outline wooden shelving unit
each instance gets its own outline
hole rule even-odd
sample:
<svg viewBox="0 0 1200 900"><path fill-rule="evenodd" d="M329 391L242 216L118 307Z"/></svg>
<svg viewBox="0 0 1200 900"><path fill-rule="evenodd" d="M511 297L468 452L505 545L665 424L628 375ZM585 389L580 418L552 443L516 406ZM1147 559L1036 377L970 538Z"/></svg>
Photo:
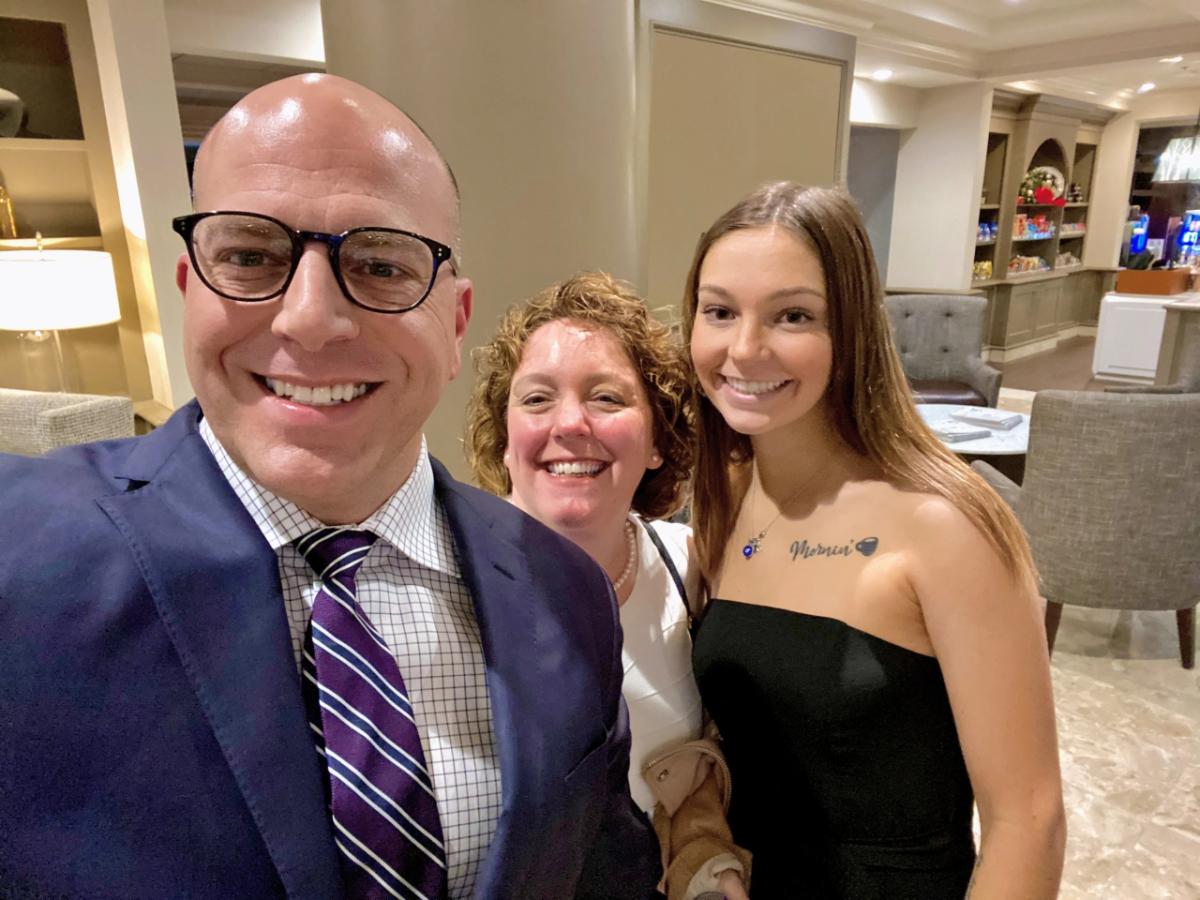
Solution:
<svg viewBox="0 0 1200 900"><path fill-rule="evenodd" d="M984 291L989 301L986 342L1003 360L1008 352L1029 352L1067 330L1095 324L1107 273L1093 272L1082 265L1088 220L1101 114L1089 119L1090 114L1044 96L1009 97L1007 110L994 106L993 132L989 134L983 169L983 186L977 221L995 230L995 239L976 240L974 263L992 262L992 276L973 279L971 287ZM1078 185L1083 199L1063 204L1017 203L1020 188L1029 170L1039 166L1051 166L1064 175L1064 195L1072 183ZM1021 216L1045 218L1043 233L1031 238L1023 232L1014 233ZM1009 262L1016 256L1039 257L1041 269L1008 272ZM1067 254L1069 262L1059 265L1059 256Z"/></svg>

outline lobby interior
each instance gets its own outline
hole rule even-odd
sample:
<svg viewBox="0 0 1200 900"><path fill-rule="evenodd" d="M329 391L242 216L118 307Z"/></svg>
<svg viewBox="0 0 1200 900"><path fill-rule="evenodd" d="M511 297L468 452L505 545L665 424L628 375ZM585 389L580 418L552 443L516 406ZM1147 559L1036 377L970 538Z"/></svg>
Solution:
<svg viewBox="0 0 1200 900"><path fill-rule="evenodd" d="M1002 372L999 408L1029 413L1039 390L1101 392L1154 378L1099 379L1093 369L1102 299L1116 287L1142 130L1200 125L1200 4L1141 0L930 0L918 8L899 0L617 0L593 3L378 0L0 0L0 21L51 23L64 34L65 59L43 63L76 99L77 136L0 136L0 182L14 233L0 232L0 251L33 249L37 230L49 249L104 250L112 259L119 319L61 332L61 369L45 347L29 349L13 331L0 331L0 389L71 392L129 399L144 433L193 396L182 358L182 316L173 274L180 247L169 220L190 210L186 154L225 110L251 89L288 74L324 70L363 82L407 109L436 139L454 167L463 193L464 259L478 297L467 348L481 344L506 306L582 268L604 268L633 283L667 319L674 317L695 234L732 200L768 178L847 186L863 210L889 294L974 295L989 301L981 358ZM1069 819L1063 898L1194 898L1200 896L1200 673L1181 667L1176 617L1169 611L1091 609L1066 605L1051 658ZM1084 228L1058 235L1044 272L1002 272L1007 235L993 253L978 226L1021 216L1010 195L1048 137L1088 197L1060 215ZM469 475L460 446L469 376L448 389L428 429L429 448L460 478ZM1045 295L1056 290L1056 316L1023 332L996 313ZM1179 464L1200 481L1200 449ZM1180 585L1200 602L1200 582Z"/></svg>

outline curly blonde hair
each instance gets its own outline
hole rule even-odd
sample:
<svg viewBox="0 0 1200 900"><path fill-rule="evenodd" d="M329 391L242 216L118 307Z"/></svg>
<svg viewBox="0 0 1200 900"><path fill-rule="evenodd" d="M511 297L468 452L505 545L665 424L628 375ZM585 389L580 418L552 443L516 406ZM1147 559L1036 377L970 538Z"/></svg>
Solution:
<svg viewBox="0 0 1200 900"><path fill-rule="evenodd" d="M694 455L693 427L691 417L691 379L679 339L670 328L650 315L643 300L631 287L603 272L582 272L507 309L491 341L473 351L476 382L467 409L465 452L479 486L504 497L512 491L512 482L503 458L508 443L507 412L512 379L520 364L526 342L539 327L556 320L573 320L606 330L620 343L641 379L651 411L654 444L664 461L658 469L648 469L636 489L632 504L634 511L649 518L664 518L679 509L685 499Z"/></svg>

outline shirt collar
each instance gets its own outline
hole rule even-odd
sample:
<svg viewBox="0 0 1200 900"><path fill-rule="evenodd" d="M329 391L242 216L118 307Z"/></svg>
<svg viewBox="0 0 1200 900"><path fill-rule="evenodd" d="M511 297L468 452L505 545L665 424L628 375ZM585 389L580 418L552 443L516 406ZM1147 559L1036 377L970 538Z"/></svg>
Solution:
<svg viewBox="0 0 1200 900"><path fill-rule="evenodd" d="M409 478L378 510L361 523L351 526L357 529L370 531L419 564L452 577L461 577L445 516L434 495L434 476L423 434L419 454ZM275 494L253 480L237 466L214 434L206 419L201 419L199 432L236 495L253 519L270 546L277 551L313 530L324 527L322 523L290 501Z"/></svg>

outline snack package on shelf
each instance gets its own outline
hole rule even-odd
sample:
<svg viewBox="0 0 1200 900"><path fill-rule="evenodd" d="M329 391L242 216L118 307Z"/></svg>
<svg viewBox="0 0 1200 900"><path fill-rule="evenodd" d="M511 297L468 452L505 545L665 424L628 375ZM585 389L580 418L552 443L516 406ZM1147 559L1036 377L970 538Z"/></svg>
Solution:
<svg viewBox="0 0 1200 900"><path fill-rule="evenodd" d="M1081 265L1081 260L1075 254L1068 251L1063 251L1058 254L1056 258L1055 265L1055 269L1069 268Z"/></svg>
<svg viewBox="0 0 1200 900"><path fill-rule="evenodd" d="M993 276L993 264L991 260L982 260L974 263L973 268L973 280L977 281L990 280Z"/></svg>
<svg viewBox="0 0 1200 900"><path fill-rule="evenodd" d="M1042 271L1050 271L1050 266L1046 261L1039 257L1017 255L1012 258L1008 265L1008 270L1009 274L1025 274Z"/></svg>

